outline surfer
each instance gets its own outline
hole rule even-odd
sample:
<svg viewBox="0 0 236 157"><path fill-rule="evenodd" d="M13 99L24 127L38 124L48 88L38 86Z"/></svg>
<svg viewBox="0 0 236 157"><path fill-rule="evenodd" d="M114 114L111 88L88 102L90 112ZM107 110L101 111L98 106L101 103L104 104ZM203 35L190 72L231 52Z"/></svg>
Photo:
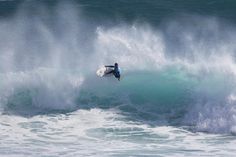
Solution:
<svg viewBox="0 0 236 157"><path fill-rule="evenodd" d="M114 69L106 73L107 74L111 74L112 73L120 82L120 71L118 65L118 63L115 63L113 67L113 65L107 65L104 67L109 68L114 68Z"/></svg>

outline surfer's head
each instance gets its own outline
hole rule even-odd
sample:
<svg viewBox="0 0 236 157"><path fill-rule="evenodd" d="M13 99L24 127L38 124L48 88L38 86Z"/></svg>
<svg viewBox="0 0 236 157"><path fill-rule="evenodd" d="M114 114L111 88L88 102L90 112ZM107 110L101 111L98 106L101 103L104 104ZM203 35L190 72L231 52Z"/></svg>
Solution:
<svg viewBox="0 0 236 157"><path fill-rule="evenodd" d="M114 66L117 67L118 67L118 63L115 63Z"/></svg>

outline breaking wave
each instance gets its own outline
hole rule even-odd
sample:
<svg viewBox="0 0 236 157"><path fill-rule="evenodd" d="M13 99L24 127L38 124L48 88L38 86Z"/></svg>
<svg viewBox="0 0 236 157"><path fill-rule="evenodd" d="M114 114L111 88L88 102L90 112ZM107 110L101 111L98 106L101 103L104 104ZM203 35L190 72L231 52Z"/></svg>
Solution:
<svg viewBox="0 0 236 157"><path fill-rule="evenodd" d="M2 114L10 114L31 115L55 112L68 112L82 108L86 109L97 108L107 109L114 108L119 110L132 120L155 125L171 125L184 126L195 131L202 131L214 133L236 133L236 93L235 88L236 82L236 70L235 57L236 47L234 43L236 34L236 30L233 25L213 17L189 16L183 18L169 19L157 27L141 23L112 25L99 25L93 24L87 19L71 4L63 4L58 5L52 13L42 6L34 10L34 14L31 14L33 10L26 5L22 5L16 14L8 19L0 19L0 26L0 109ZM105 64L112 64L117 61L122 69L122 79L119 83L115 78L100 78L95 75L97 68ZM45 15L54 14L47 17L52 20L45 19Z"/></svg>

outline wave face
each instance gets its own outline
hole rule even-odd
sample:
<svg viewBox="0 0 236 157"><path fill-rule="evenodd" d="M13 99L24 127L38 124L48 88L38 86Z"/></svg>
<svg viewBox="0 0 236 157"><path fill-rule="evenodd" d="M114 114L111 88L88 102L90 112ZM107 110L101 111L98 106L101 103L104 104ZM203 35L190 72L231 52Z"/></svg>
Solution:
<svg viewBox="0 0 236 157"><path fill-rule="evenodd" d="M118 25L117 21L109 23L109 18L102 22L97 22L102 13L96 16L97 20L89 19L95 14L93 9L90 16L86 14L90 8L86 6L64 2L52 4L34 3L27 2L18 4L16 11L7 17L0 19L0 110L2 114L14 114L24 116L30 116L58 112L68 112L80 109L100 108L105 109L117 109L132 120L154 125L165 125L184 126L191 130L215 133L235 134L236 130L236 93L235 89L236 81L235 47L236 30L234 24L217 17L192 14L176 15L172 17L160 16L166 19L157 24L151 25L138 20L134 17L131 23L122 18ZM95 75L95 71L104 64L112 64L117 61L122 69L122 79L119 83L115 78L100 78ZM150 21L156 19L151 17Z"/></svg>

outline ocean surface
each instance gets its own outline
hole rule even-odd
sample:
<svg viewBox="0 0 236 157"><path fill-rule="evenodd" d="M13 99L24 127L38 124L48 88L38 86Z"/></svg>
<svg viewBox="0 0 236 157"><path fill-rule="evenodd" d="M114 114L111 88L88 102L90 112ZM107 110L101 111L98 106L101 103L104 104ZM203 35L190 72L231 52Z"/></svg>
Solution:
<svg viewBox="0 0 236 157"><path fill-rule="evenodd" d="M48 157L63 156L67 157L86 156L108 157L147 156L176 156L194 156L231 157L236 155L236 24L236 0L230 0L0 0L0 157ZM96 70L104 65L110 65L119 62L122 72L121 82L113 77L97 77Z"/></svg>

